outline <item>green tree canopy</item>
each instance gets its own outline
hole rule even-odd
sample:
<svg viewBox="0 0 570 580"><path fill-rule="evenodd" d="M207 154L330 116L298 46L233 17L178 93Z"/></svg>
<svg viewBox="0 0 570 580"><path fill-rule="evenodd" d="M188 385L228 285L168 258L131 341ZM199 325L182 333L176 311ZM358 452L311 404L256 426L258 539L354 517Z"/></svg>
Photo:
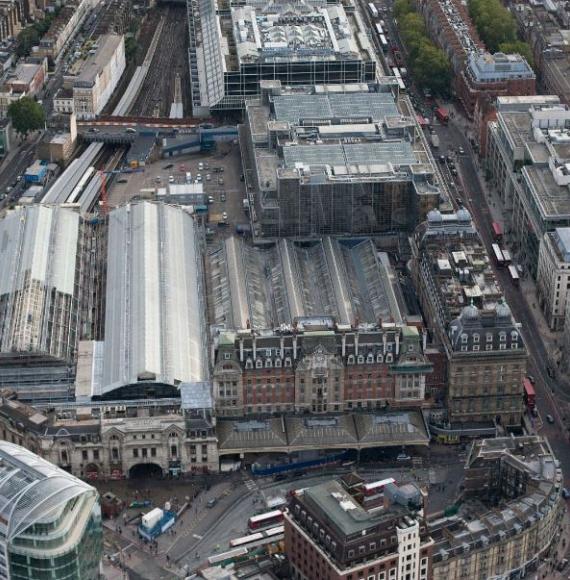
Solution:
<svg viewBox="0 0 570 580"><path fill-rule="evenodd" d="M451 81L452 72L450 62L444 53L430 42L426 41L420 46L417 57L413 63L413 72L418 83L422 86L430 89L435 94L444 95L448 94Z"/></svg>
<svg viewBox="0 0 570 580"><path fill-rule="evenodd" d="M30 97L24 97L10 104L8 108L8 115L12 122L16 132L25 137L31 132L38 130L44 127L45 119L45 114L42 106Z"/></svg>
<svg viewBox="0 0 570 580"><path fill-rule="evenodd" d="M396 0L394 4L394 14L396 18L400 18L404 15L410 13L414 11L411 0Z"/></svg>
<svg viewBox="0 0 570 580"><path fill-rule="evenodd" d="M489 51L494 52L498 51L500 43L508 43L516 41L517 37L516 32L516 23L514 18L510 12L503 6L499 0L469 0L469 12L480 36Z"/></svg>
<svg viewBox="0 0 570 580"><path fill-rule="evenodd" d="M523 41L517 40L518 41L501 43L499 47L500 51L507 54L511 54L518 53L526 59L530 66L534 68L534 60L532 52L529 44Z"/></svg>

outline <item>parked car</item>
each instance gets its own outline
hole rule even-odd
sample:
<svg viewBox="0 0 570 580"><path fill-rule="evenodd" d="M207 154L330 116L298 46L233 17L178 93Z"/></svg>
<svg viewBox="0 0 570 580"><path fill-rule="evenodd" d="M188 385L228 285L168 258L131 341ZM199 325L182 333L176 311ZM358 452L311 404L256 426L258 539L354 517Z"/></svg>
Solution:
<svg viewBox="0 0 570 580"><path fill-rule="evenodd" d="M570 490L567 488L563 488L562 491L562 495L564 499L566 499L570 498Z"/></svg>
<svg viewBox="0 0 570 580"><path fill-rule="evenodd" d="M209 195L211 196L208 196L208 202L209 204L213 204L215 200L214 200L213 196Z"/></svg>
<svg viewBox="0 0 570 580"><path fill-rule="evenodd" d="M135 128L129 127L124 131L127 133L134 134L138 131Z"/></svg>
<svg viewBox="0 0 570 580"><path fill-rule="evenodd" d="M128 183L128 179L126 178L120 178L118 181L119 184L123 184Z"/></svg>
<svg viewBox="0 0 570 580"><path fill-rule="evenodd" d="M411 456L410 456L405 453L399 453L397 457L396 456L396 461L401 462L409 461L411 460Z"/></svg>
<svg viewBox="0 0 570 580"><path fill-rule="evenodd" d="M212 508L216 505L217 501L215 498L211 498L213 499L208 500L207 504L207 508Z"/></svg>
<svg viewBox="0 0 570 580"><path fill-rule="evenodd" d="M222 218L225 222L226 221L228 220L228 216L227 212L223 212L222 214Z"/></svg>
<svg viewBox="0 0 570 580"><path fill-rule="evenodd" d="M175 182L174 176L170 175L168 179L168 181L171 185L172 184Z"/></svg>
<svg viewBox="0 0 570 580"><path fill-rule="evenodd" d="M220 196L220 200L221 202L225 202L226 200L226 196L224 192L222 192Z"/></svg>
<svg viewBox="0 0 570 580"><path fill-rule="evenodd" d="M174 165L171 163L168 164L163 167L164 171L165 170L171 169Z"/></svg>
<svg viewBox="0 0 570 580"><path fill-rule="evenodd" d="M532 375L527 375L528 380L534 385L536 382L535 377Z"/></svg>
<svg viewBox="0 0 570 580"><path fill-rule="evenodd" d="M459 155L464 155L465 153L464 149L461 147L459 147L458 150Z"/></svg>
<svg viewBox="0 0 570 580"><path fill-rule="evenodd" d="M553 424L554 423L554 419L552 415L548 414L546 415L546 419L549 423Z"/></svg>

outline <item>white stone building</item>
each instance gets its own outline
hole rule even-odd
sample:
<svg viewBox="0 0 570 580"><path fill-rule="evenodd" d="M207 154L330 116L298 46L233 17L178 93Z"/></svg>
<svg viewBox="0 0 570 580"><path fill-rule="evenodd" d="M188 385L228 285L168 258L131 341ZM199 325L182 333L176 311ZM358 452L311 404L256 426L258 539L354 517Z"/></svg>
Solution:
<svg viewBox="0 0 570 580"><path fill-rule="evenodd" d="M537 282L538 300L551 330L563 330L565 323L567 299L570 288L570 228L556 228L554 232L547 232L544 236L540 245L538 267Z"/></svg>

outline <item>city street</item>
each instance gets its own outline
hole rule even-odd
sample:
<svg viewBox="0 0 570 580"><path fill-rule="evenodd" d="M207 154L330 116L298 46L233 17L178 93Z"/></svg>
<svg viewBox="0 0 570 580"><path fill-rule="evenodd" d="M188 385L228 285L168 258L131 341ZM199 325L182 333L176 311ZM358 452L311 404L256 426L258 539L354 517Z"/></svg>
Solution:
<svg viewBox="0 0 570 580"><path fill-rule="evenodd" d="M570 396L559 388L556 382L547 375L547 353L543 338L536 330L539 326L534 316L542 316L539 311L533 312L521 289L512 284L507 270L495 267L495 274L504 291L506 298L516 320L522 324L524 337L529 353L529 365L528 372L536 378L537 405L543 418L549 413L556 419L553 425L545 421L541 433L549 438L554 451L564 466L570 465L570 448L567 435L560 412L559 396L562 401L568 401ZM475 160L477 156L472 151L465 123L457 121L457 115L447 126L437 125L436 130L441 142L440 150L443 155L449 150L457 151L461 146L466 153L455 158L461 187L458 191L475 222L478 230L490 255L493 241L491 228L492 218L488 197L485 193L482 174ZM565 484L570 486L570 472L566 468L565 475Z"/></svg>

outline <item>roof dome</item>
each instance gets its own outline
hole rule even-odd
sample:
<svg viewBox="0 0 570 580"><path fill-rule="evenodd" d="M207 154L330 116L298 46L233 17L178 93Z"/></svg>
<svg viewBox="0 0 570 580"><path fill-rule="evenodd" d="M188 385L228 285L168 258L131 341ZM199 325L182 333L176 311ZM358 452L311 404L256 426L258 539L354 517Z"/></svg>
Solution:
<svg viewBox="0 0 570 580"><path fill-rule="evenodd" d="M477 319L479 316L479 311L477 307L472 303L471 304L463 308L461 315L462 318L467 319Z"/></svg>
<svg viewBox="0 0 570 580"><path fill-rule="evenodd" d="M463 207L457 211L456 216L458 221L461 222L471 222L471 215L469 211Z"/></svg>
<svg viewBox="0 0 570 580"><path fill-rule="evenodd" d="M499 318L511 318L511 310L504 299L502 299L500 303L496 306L496 316Z"/></svg>
<svg viewBox="0 0 570 580"><path fill-rule="evenodd" d="M443 219L441 214L439 210L435 209L433 209L428 212L427 216L427 220L430 222L441 222Z"/></svg>

